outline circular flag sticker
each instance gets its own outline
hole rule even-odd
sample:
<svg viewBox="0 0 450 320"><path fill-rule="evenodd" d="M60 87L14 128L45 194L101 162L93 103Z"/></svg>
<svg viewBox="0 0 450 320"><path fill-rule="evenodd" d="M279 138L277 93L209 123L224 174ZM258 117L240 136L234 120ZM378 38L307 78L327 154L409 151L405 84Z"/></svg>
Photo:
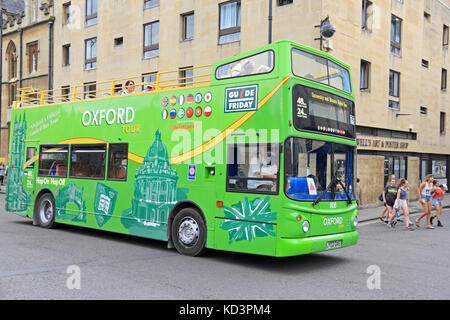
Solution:
<svg viewBox="0 0 450 320"><path fill-rule="evenodd" d="M202 95L201 93L197 93L195 97L195 101L196 103L200 103L202 100Z"/></svg>
<svg viewBox="0 0 450 320"><path fill-rule="evenodd" d="M199 107L201 106L197 107L195 111L196 117L200 117L201 116L203 111L201 107Z"/></svg>
<svg viewBox="0 0 450 320"><path fill-rule="evenodd" d="M192 104L194 100L194 98L192 94L190 94L186 97L188 98L186 99L188 104Z"/></svg>
<svg viewBox="0 0 450 320"><path fill-rule="evenodd" d="M167 110L163 110L162 113L162 119L165 120L168 118L168 111Z"/></svg>
<svg viewBox="0 0 450 320"><path fill-rule="evenodd" d="M180 119L184 117L185 115L185 110L182 108L181 107L178 111L178 118L180 118Z"/></svg>
<svg viewBox="0 0 450 320"><path fill-rule="evenodd" d="M175 109L172 109L169 114L170 118L173 119L176 117L177 113Z"/></svg>
<svg viewBox="0 0 450 320"><path fill-rule="evenodd" d="M211 107L210 106L206 106L204 110L204 113L206 117L209 117L211 115L212 111Z"/></svg>
<svg viewBox="0 0 450 320"><path fill-rule="evenodd" d="M172 96L170 99L170 105L173 106L177 103L177 99L176 96Z"/></svg>
<svg viewBox="0 0 450 320"><path fill-rule="evenodd" d="M194 112L194 111L190 106L186 111L186 115L189 119L190 118L193 116Z"/></svg>
<svg viewBox="0 0 450 320"><path fill-rule="evenodd" d="M168 105L169 101L170 100L166 97L164 97L162 101L162 106L165 107Z"/></svg>
<svg viewBox="0 0 450 320"><path fill-rule="evenodd" d="M212 94L210 92L206 92L204 98L205 102L209 103L212 99Z"/></svg>
<svg viewBox="0 0 450 320"><path fill-rule="evenodd" d="M184 95L180 95L178 99L178 103L181 107L184 103L185 101L185 99Z"/></svg>

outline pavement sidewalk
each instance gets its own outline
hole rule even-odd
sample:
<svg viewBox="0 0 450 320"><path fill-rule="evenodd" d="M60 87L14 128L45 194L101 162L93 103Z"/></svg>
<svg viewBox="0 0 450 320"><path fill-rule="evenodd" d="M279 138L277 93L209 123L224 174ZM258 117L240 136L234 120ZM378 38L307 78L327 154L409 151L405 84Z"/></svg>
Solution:
<svg viewBox="0 0 450 320"><path fill-rule="evenodd" d="M369 204L366 206L364 206L358 210L359 214L359 222L369 221L373 220L377 220L379 218L384 207L382 202L380 201L375 204ZM417 199L415 200L410 200L409 207L408 205L410 214L420 213L423 212L423 208ZM443 200L443 208L450 208L450 193L445 193ZM436 210L432 207L432 213ZM403 215L402 209L399 214Z"/></svg>

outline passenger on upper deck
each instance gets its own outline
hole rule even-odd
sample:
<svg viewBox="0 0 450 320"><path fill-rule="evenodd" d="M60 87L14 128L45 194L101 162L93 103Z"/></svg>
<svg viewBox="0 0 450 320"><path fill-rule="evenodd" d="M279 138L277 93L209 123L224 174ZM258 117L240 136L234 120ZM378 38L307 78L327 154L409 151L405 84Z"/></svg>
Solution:
<svg viewBox="0 0 450 320"><path fill-rule="evenodd" d="M245 61L242 67L242 69L240 75L249 75L253 73L255 69L255 62L250 60L246 60L248 61Z"/></svg>
<svg viewBox="0 0 450 320"><path fill-rule="evenodd" d="M135 93L135 82L132 80L128 80L125 84L125 90L124 88L121 92L121 95L123 95Z"/></svg>

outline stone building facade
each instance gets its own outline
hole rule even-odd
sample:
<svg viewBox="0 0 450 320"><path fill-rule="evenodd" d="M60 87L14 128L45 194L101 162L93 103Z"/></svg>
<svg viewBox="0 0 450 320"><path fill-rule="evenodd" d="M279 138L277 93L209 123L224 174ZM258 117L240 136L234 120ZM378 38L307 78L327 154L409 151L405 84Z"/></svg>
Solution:
<svg viewBox="0 0 450 320"><path fill-rule="evenodd" d="M54 19L52 9L53 1L24 0L2 0L0 4L2 11L2 56L1 92L0 141L0 158L4 158L8 163L9 131L11 124L11 107L20 88L31 87L38 91L48 89L49 85L49 51L52 46L49 42Z"/></svg>

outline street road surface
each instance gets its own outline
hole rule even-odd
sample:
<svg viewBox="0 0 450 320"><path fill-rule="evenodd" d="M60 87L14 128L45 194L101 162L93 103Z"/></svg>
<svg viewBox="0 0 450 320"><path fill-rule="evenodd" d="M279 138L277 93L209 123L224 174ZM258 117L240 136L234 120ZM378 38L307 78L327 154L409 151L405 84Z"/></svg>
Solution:
<svg viewBox="0 0 450 320"><path fill-rule="evenodd" d="M403 223L392 231L380 222L366 223L359 227L360 239L358 245L328 252L288 258L275 258L209 250L205 256L194 258L179 255L176 251L167 249L164 242L63 225L51 230L35 227L30 220L5 212L4 207L4 194L0 194L0 299L217 299L233 300L250 299L408 299L450 299L450 288L448 242L450 238L450 210L444 210L442 220L444 227L433 230L421 229L413 231L403 231Z"/></svg>

